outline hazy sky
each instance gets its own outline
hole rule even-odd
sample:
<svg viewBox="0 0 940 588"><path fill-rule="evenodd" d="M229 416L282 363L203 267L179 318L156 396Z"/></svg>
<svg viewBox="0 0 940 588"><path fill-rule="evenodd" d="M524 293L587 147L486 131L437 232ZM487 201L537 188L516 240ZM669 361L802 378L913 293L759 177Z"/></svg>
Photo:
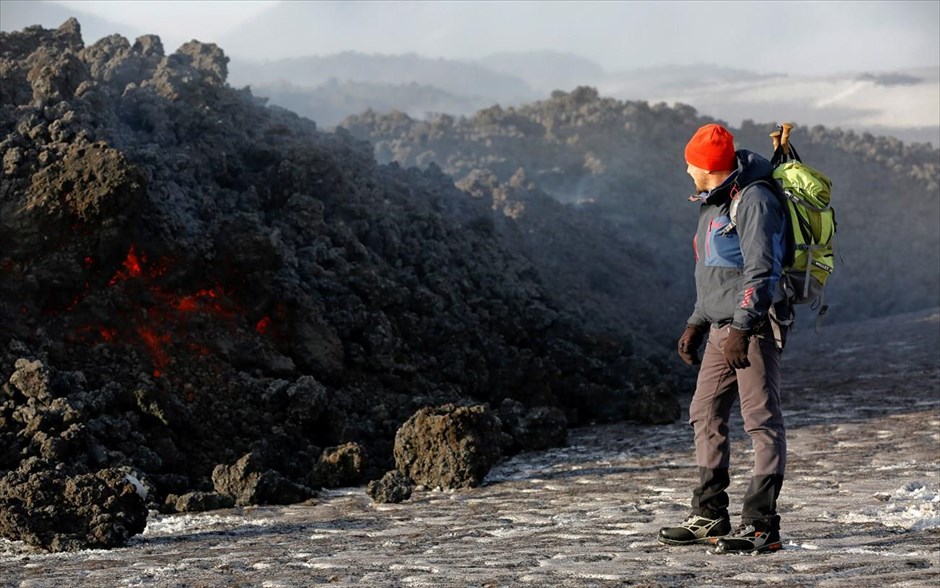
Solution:
<svg viewBox="0 0 940 588"><path fill-rule="evenodd" d="M230 55L268 58L333 53L349 50L371 53L417 53L430 57L471 58L499 52L551 49L585 56L609 70L672 64L710 63L755 71L818 74L846 71L883 71L914 67L940 67L940 1L799 2L795 1L761 2L529 1L348 2L178 1L81 1L57 1L61 5L120 24L125 37L156 32L170 51L191 38L218 43ZM30 11L29 2L2 0L2 30L21 28ZM238 34L240 25L253 24L254 35Z"/></svg>
<svg viewBox="0 0 940 588"><path fill-rule="evenodd" d="M174 47L192 38L201 39L205 37L216 38L279 3L275 1L253 0L221 1L147 0L66 0L55 2L111 21L158 34L169 39L179 39L178 43L165 43L169 46Z"/></svg>

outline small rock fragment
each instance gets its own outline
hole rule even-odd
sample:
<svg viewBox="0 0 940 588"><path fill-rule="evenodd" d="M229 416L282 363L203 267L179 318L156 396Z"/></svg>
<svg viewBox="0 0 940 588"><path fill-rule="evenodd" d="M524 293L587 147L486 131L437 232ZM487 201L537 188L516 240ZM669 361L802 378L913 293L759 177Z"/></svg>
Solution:
<svg viewBox="0 0 940 588"><path fill-rule="evenodd" d="M410 498L414 489L414 482L404 474L397 470L391 470L384 475L380 480L374 480L369 482L367 486L367 493L376 503L399 503Z"/></svg>

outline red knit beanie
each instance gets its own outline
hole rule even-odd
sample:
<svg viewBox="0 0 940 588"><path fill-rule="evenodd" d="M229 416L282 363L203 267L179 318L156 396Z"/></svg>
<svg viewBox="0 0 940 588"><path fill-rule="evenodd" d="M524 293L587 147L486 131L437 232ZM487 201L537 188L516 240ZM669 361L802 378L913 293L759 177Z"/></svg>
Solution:
<svg viewBox="0 0 940 588"><path fill-rule="evenodd" d="M735 150L733 140L733 135L723 127L717 124L707 124L698 129L685 148L685 158L687 162L699 168L709 171L719 171L732 170L736 168Z"/></svg>

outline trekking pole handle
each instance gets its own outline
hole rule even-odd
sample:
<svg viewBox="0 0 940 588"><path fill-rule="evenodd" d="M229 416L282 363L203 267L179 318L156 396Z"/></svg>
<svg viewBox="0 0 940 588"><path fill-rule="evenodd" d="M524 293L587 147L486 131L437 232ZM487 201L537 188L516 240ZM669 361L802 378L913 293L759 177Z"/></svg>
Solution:
<svg viewBox="0 0 940 588"><path fill-rule="evenodd" d="M768 135L772 138L773 146L773 150L776 151L780 146L781 141L780 140L781 135L781 131L778 130L773 132Z"/></svg>
<svg viewBox="0 0 940 588"><path fill-rule="evenodd" d="M780 125L782 130L780 139L782 148L783 146L784 153L788 155L790 150L789 145L789 135L793 127L790 123L785 122Z"/></svg>

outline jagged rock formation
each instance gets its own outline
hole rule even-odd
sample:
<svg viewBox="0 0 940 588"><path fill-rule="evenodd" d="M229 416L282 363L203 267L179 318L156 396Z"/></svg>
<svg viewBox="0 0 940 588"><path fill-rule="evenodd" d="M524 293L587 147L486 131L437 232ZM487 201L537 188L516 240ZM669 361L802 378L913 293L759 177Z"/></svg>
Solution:
<svg viewBox="0 0 940 588"><path fill-rule="evenodd" d="M692 250L690 244L696 211L684 198L693 190L683 162L683 147L696 128L713 120L684 105L647 104L601 97L593 88L581 87L569 92L554 92L550 99L515 108L494 106L469 117L440 116L420 122L400 113L382 115L372 112L347 118L341 125L355 136L373 141L378 161L394 161L406 166L438 166L470 194L492 198L497 212L513 215L519 227L528 227L531 242L521 249L561 299L588 293L588 305L603 322L618 325L636 324L645 316L666 314L666 320L644 325L660 339L674 340L676 327L690 314L692 299ZM905 145L896 139L797 125L791 136L805 162L824 171L833 181L840 256L837 272L827 286L827 300L832 306L829 320L854 320L934 306L940 282L936 269L940 264L940 186L940 158L938 150L922 144ZM542 211L528 213L529 205L510 193L521 176L532 191L541 191L568 205L558 214L568 226L611 228L578 232L575 240L560 221L546 222ZM748 122L733 130L738 146L769 155L772 124ZM653 288L639 287L640 280L618 282L608 276L633 275L639 268L653 269L656 277L642 280ZM560 251L567 253L573 271L558 272ZM596 253L632 249L638 253L599 257ZM622 304L613 304L596 290L609 289ZM550 243L563 234L563 247L552 248Z"/></svg>
<svg viewBox="0 0 940 588"><path fill-rule="evenodd" d="M0 528L5 536L17 538L33 546L46 548L52 551L66 551L90 548L110 548L123 545L128 538L144 530L148 513L144 498L138 490L138 482L119 469L109 468L93 472L74 475L65 474L55 463L32 458L25 461L18 470L9 472L0 480Z"/></svg>
<svg viewBox="0 0 940 588"><path fill-rule="evenodd" d="M435 488L452 489L478 486L502 454L502 423L492 411L481 405L471 406L460 406L450 404L439 407L430 407L419 410L396 433L394 452L397 469L419 485Z"/></svg>
<svg viewBox="0 0 940 588"><path fill-rule="evenodd" d="M418 409L450 402L499 403L509 399L528 408L559 409L569 425L597 419L644 418L632 405L636 391L662 382L677 385L662 364L645 360L626 336L586 328L571 307L549 296L530 262L508 250L490 229L490 208L457 189L439 169L408 169L376 163L370 146L346 133L324 134L315 124L226 85L227 59L218 47L192 41L168 56L155 36L129 41L116 35L84 48L78 23L71 20L55 31L36 27L0 36L0 157L4 164L0 195L0 467L10 496L27 460L40 458L61 476L79 476L117 467L134 468L153 508L168 505L201 508L227 502L210 492L241 502L303 500L315 491L307 483L322 483L321 448L358 442L367 458L361 480L390 469L395 431ZM4 537L25 537L18 524L0 524ZM77 544L43 539L45 548L72 548ZM528 435L507 446L524 450Z"/></svg>

